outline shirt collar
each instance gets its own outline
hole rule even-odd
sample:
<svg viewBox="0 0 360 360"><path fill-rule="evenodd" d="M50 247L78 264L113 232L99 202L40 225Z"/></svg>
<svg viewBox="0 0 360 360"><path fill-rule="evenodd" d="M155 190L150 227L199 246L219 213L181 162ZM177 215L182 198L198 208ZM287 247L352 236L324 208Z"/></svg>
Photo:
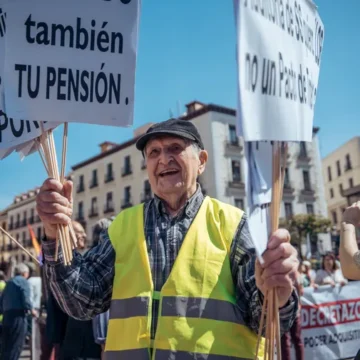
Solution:
<svg viewBox="0 0 360 360"><path fill-rule="evenodd" d="M202 192L200 184L197 184L197 189L190 199L188 199L185 205L178 215L178 216L185 213L190 218L195 216L199 209L203 201L204 197L203 193ZM156 213L158 217L162 215L163 214L167 214L166 209L164 203L161 198L157 197L159 196L154 195L154 204L156 211Z"/></svg>

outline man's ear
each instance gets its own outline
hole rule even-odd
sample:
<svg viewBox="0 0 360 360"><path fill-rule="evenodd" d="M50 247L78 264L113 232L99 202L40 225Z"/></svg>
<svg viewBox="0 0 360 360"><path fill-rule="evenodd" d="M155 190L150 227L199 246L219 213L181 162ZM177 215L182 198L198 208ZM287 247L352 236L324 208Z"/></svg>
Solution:
<svg viewBox="0 0 360 360"><path fill-rule="evenodd" d="M199 154L199 162L198 175L201 175L205 170L206 164L208 160L208 154L206 150L201 150Z"/></svg>

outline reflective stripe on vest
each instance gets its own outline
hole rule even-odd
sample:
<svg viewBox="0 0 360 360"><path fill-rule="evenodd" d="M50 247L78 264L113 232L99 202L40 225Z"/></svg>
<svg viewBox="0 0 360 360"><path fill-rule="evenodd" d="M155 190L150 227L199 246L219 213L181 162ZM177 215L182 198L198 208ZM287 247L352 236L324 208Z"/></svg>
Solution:
<svg viewBox="0 0 360 360"><path fill-rule="evenodd" d="M156 350L156 360L170 360L174 359L179 360L195 360L193 359L202 360L249 360L242 358L211 354L207 354L193 353L181 351L160 350ZM135 350L111 351L105 352L105 360L150 360L150 355L148 349L137 349Z"/></svg>
<svg viewBox="0 0 360 360"><path fill-rule="evenodd" d="M232 322L239 324L244 324L240 311L237 306L226 301L207 298L197 298L175 297L164 296L162 302L161 316L196 318L203 318L213 320ZM144 297L136 297L128 299L116 299L111 302L110 319L122 319L139 316L146 316L148 312L149 299Z"/></svg>

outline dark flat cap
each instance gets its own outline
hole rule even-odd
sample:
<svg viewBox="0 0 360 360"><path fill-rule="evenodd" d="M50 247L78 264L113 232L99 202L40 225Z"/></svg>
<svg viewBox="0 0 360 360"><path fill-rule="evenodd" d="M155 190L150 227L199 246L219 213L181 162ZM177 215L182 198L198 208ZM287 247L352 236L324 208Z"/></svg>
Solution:
<svg viewBox="0 0 360 360"><path fill-rule="evenodd" d="M191 140L197 143L200 148L204 150L204 146L200 135L197 129L194 124L190 121L177 119L171 119L164 122L158 123L152 126L148 129L146 133L139 138L136 143L136 148L141 151L143 151L147 143L150 139L158 136L169 135L183 138Z"/></svg>

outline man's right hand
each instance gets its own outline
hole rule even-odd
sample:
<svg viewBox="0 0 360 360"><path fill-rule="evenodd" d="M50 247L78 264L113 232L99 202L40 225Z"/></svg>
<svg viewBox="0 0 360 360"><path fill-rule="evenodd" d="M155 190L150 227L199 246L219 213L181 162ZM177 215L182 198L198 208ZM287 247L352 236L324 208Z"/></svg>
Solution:
<svg viewBox="0 0 360 360"><path fill-rule="evenodd" d="M66 225L70 223L73 210L72 193L73 185L71 181L66 181L63 185L57 180L49 178L42 185L36 199L38 214L44 226L45 234L48 239L56 239L57 225L63 224Z"/></svg>

